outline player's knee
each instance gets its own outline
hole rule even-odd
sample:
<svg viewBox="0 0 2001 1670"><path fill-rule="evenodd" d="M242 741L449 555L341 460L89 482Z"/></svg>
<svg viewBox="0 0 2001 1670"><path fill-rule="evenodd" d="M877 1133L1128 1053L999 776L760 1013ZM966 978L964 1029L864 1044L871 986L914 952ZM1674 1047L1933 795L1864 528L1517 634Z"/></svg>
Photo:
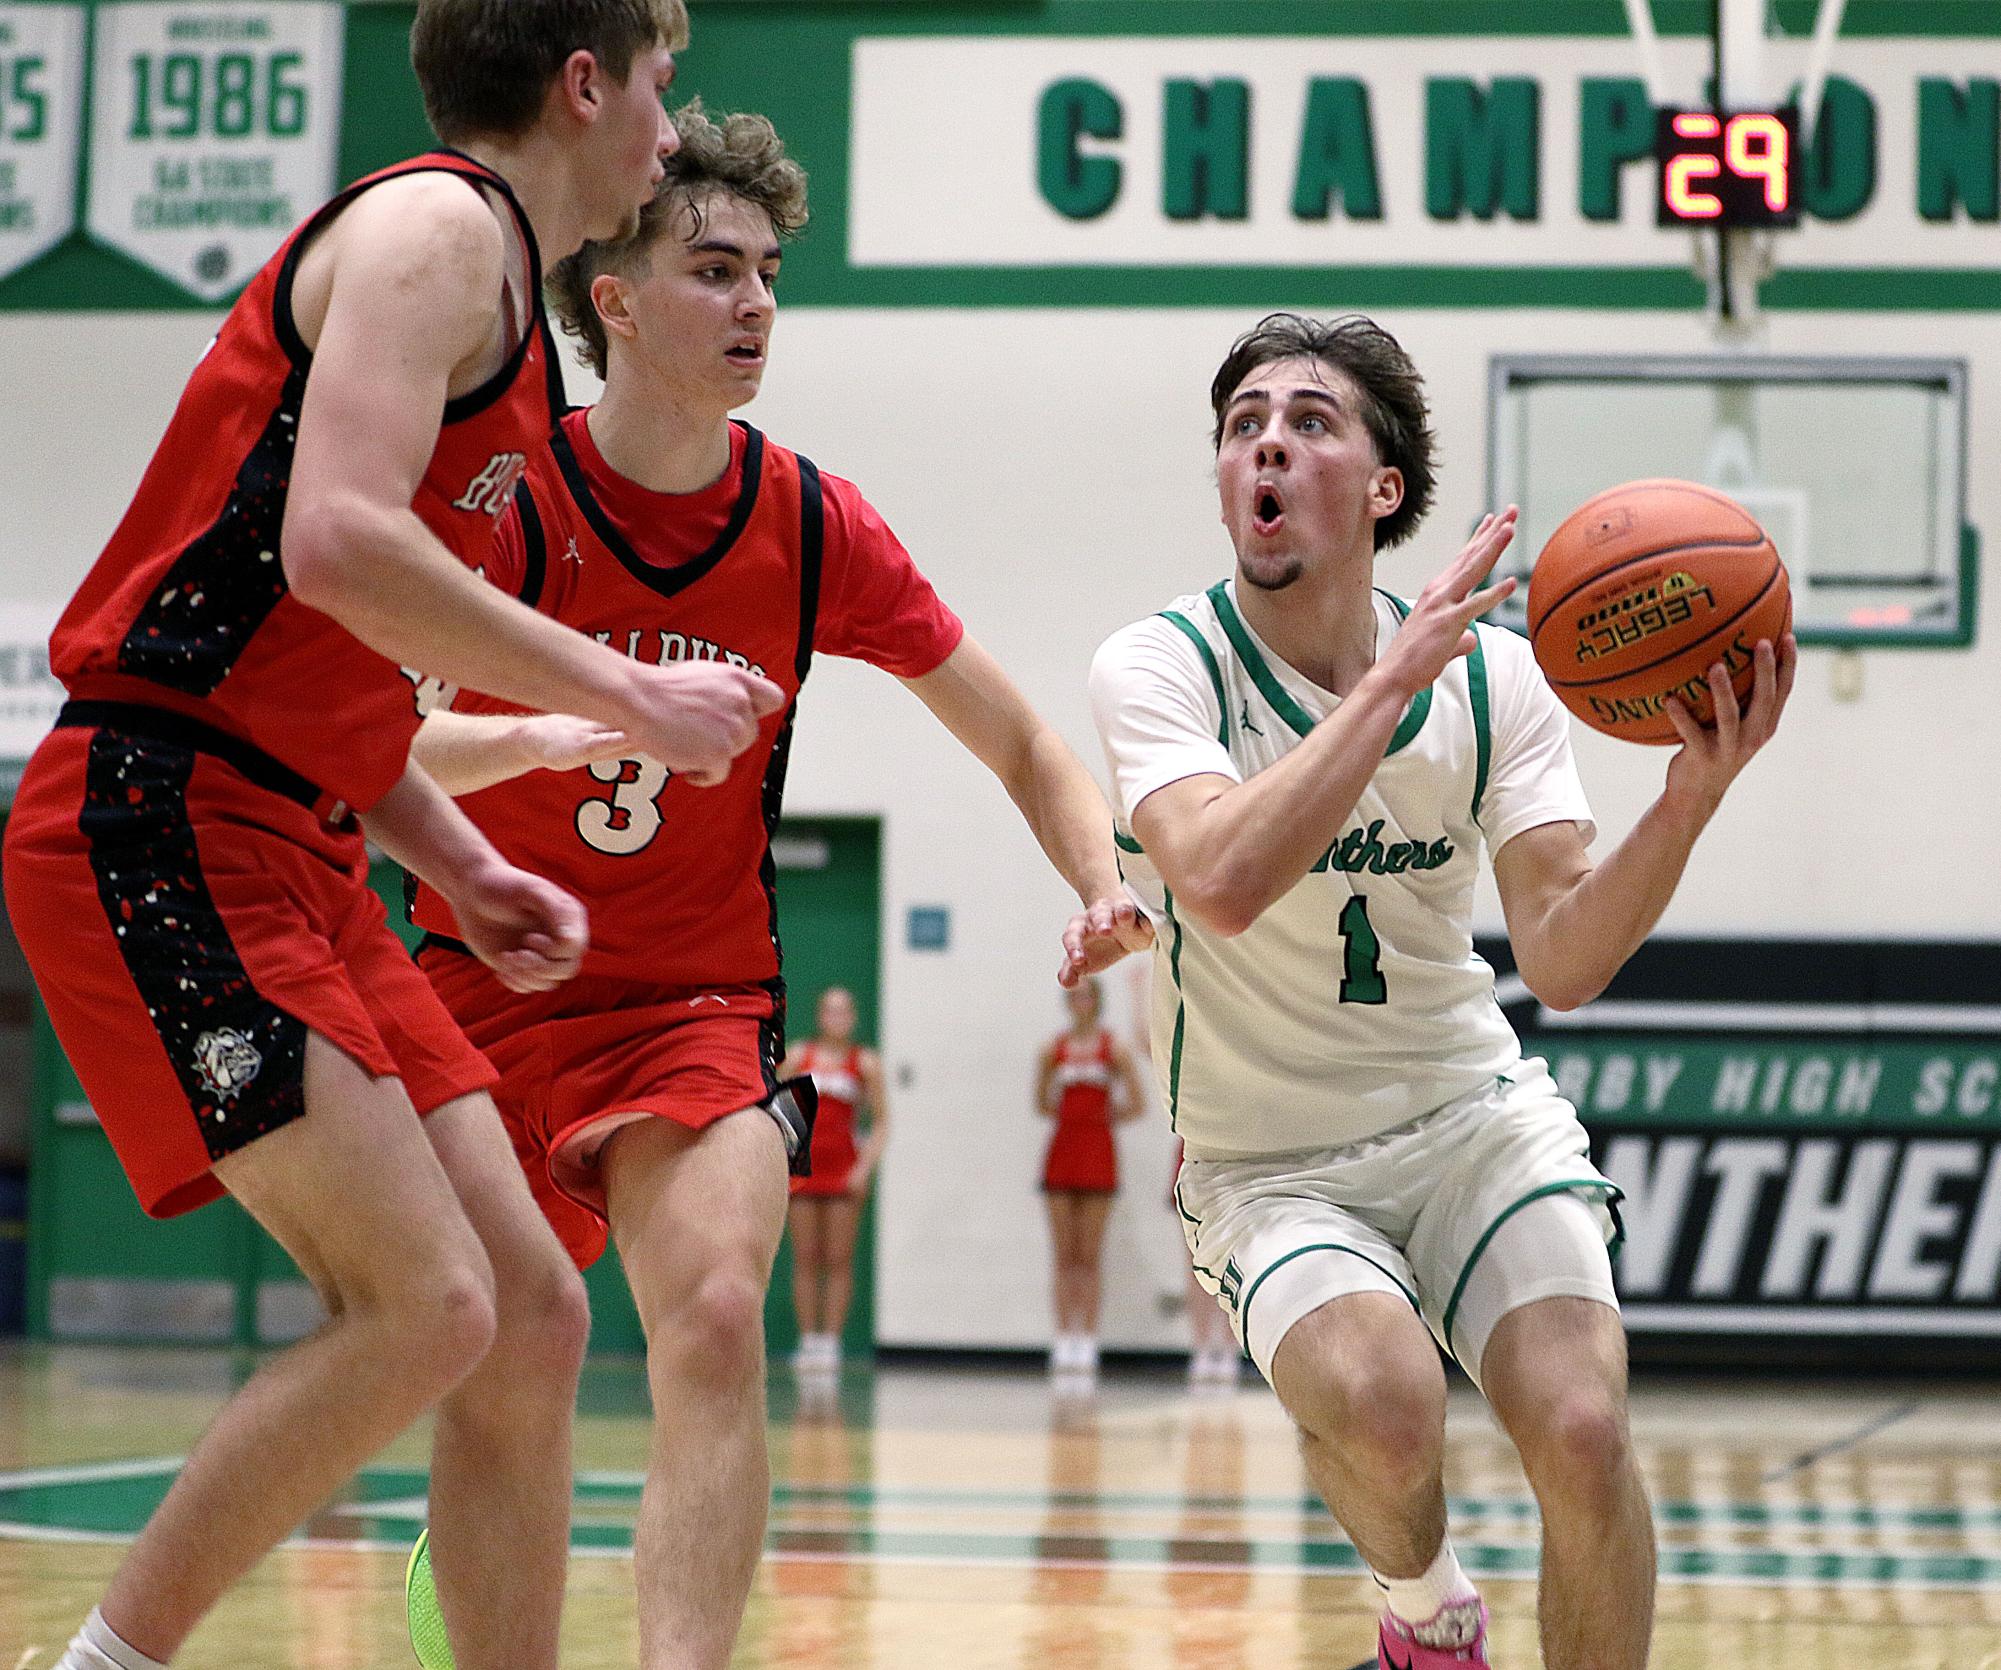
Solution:
<svg viewBox="0 0 2001 1670"><path fill-rule="evenodd" d="M525 1373L573 1381L587 1350L591 1319L589 1300L584 1281L567 1257L557 1256L501 1293L501 1343Z"/></svg>
<svg viewBox="0 0 2001 1670"><path fill-rule="evenodd" d="M1630 1434L1622 1401L1607 1389L1589 1385L1558 1388L1531 1414L1512 1423L1517 1444L1537 1492L1596 1498L1616 1491L1630 1464Z"/></svg>
<svg viewBox="0 0 2001 1670"><path fill-rule="evenodd" d="M657 1350L664 1345L686 1372L716 1383L734 1383L755 1378L762 1368L764 1286L746 1270L721 1267L704 1274L665 1321L666 1335L649 1328L649 1350Z"/></svg>
<svg viewBox="0 0 2001 1670"><path fill-rule="evenodd" d="M1444 1407L1442 1375L1434 1362L1406 1363L1387 1356L1373 1361L1345 1361L1330 1367L1320 1383L1318 1395L1304 1401L1294 1415L1308 1441L1326 1444L1374 1476L1391 1479L1407 1474L1421 1478L1435 1470L1442 1443Z"/></svg>
<svg viewBox="0 0 2001 1670"><path fill-rule="evenodd" d="M490 1351L498 1332L498 1314L491 1273L485 1265L467 1262L447 1266L413 1288L399 1306L399 1334L409 1351L409 1361L443 1392L470 1373Z"/></svg>

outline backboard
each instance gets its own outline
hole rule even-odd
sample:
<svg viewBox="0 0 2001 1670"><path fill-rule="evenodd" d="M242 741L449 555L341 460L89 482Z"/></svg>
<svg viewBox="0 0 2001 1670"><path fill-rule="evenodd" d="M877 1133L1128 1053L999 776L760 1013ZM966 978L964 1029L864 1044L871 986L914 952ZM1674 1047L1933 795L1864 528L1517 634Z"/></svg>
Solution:
<svg viewBox="0 0 2001 1670"><path fill-rule="evenodd" d="M1519 504L1521 528L1500 569L1524 583L1494 618L1521 629L1528 573L1551 532L1587 497L1629 479L1674 476L1706 484L1736 497L1766 528L1791 574L1797 635L1802 643L1961 647L1972 643L1978 546L1966 519L1966 370L1958 360L1728 356L1498 356L1490 362L1488 504Z"/></svg>

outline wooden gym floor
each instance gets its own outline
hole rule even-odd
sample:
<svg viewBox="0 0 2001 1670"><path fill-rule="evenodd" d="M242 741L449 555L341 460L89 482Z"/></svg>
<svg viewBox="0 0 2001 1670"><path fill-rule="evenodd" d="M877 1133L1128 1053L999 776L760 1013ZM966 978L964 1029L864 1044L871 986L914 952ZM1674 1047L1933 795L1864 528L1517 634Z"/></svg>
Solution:
<svg viewBox="0 0 2001 1670"><path fill-rule="evenodd" d="M1168 1374L1109 1376L1093 1398L1056 1397L1040 1374L917 1367L849 1371L832 1399L806 1397L782 1367L771 1376L775 1499L769 1548L734 1665L744 1670L1348 1670L1373 1652L1373 1603L1352 1551L1308 1495L1283 1414L1261 1385L1193 1397ZM2001 1391L1976 1385L1668 1382L1641 1385L1633 1418L1660 1525L1662 1579L1654 1663L1662 1670L1755 1666L1757 1670L2001 1670ZM0 1670L50 1663L242 1363L227 1354L12 1346L0 1351ZM403 1556L422 1514L424 1437L402 1440L216 1612L179 1662L324 1670L411 1665L400 1618ZM627 1670L637 1662L628 1546L648 1418L638 1365L612 1360L586 1371L564 1664L574 1670ZM1534 1508L1511 1452L1471 1393L1454 1394L1448 1475L1456 1543L1496 1610L1495 1660L1505 1670L1533 1667Z"/></svg>

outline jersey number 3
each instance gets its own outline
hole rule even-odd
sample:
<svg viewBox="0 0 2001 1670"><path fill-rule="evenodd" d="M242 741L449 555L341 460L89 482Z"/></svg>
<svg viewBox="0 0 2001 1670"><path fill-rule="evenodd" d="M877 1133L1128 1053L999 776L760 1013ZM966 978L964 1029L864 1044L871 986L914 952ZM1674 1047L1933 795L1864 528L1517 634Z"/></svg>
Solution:
<svg viewBox="0 0 2001 1670"><path fill-rule="evenodd" d="M1386 1003L1386 983L1380 971L1380 941L1368 918L1367 901L1363 895L1352 895L1342 910L1338 924L1344 947L1343 974L1339 995L1340 1002L1376 1005Z"/></svg>
<svg viewBox="0 0 2001 1670"><path fill-rule="evenodd" d="M580 837L594 849L620 857L642 851L657 835L663 819L655 802L672 774L667 767L646 758L591 763L588 768L593 776L614 786L608 799L586 799L578 808L574 820Z"/></svg>

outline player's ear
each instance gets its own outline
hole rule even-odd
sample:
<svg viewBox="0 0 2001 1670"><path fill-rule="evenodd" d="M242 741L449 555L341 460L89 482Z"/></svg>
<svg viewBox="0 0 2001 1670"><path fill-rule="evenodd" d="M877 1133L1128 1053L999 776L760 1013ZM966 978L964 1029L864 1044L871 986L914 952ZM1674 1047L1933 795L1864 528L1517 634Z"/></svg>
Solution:
<svg viewBox="0 0 2001 1670"><path fill-rule="evenodd" d="M1383 465L1376 468L1371 479L1368 501L1369 514L1372 520L1380 520L1394 513L1402 503L1405 486L1401 470L1394 466Z"/></svg>
<svg viewBox="0 0 2001 1670"><path fill-rule="evenodd" d="M607 334L619 336L629 341L636 337L637 328L629 309L625 286L615 273L601 273L592 282L589 293L591 302Z"/></svg>
<svg viewBox="0 0 2001 1670"><path fill-rule="evenodd" d="M552 96L571 120L587 125L595 120L603 101L604 91L603 72L594 54L583 48L570 53L560 68L552 88Z"/></svg>

